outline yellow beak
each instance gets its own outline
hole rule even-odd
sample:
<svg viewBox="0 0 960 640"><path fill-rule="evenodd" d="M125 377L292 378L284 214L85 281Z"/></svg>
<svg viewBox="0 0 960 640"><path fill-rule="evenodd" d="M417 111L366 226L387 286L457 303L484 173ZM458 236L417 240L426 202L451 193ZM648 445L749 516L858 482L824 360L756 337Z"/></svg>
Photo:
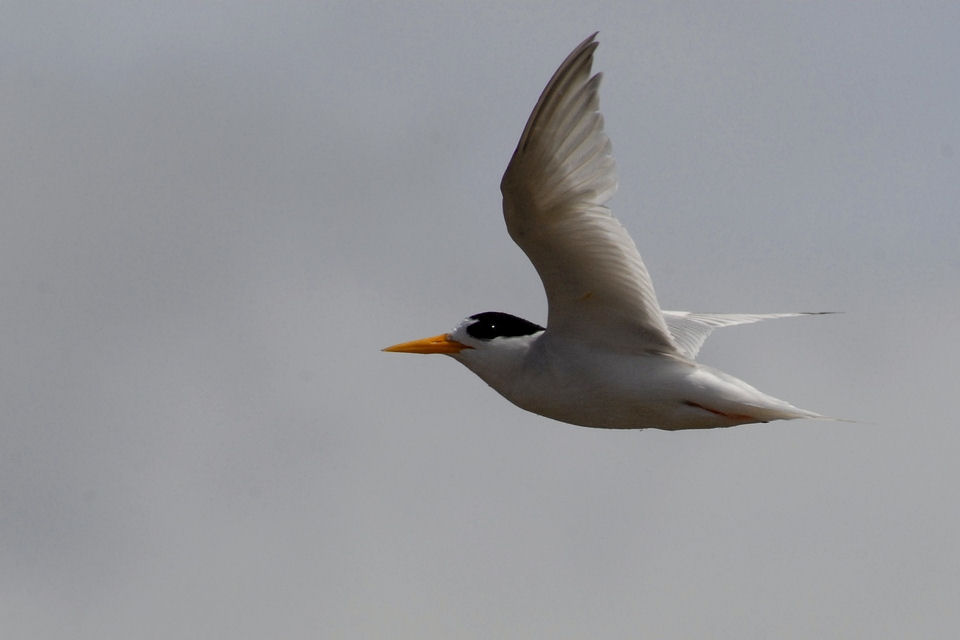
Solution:
<svg viewBox="0 0 960 640"><path fill-rule="evenodd" d="M445 354L458 353L464 349L470 349L472 347L451 339L449 334L440 334L440 335L398 344L382 349L387 352L401 352L427 354L433 354L438 353Z"/></svg>

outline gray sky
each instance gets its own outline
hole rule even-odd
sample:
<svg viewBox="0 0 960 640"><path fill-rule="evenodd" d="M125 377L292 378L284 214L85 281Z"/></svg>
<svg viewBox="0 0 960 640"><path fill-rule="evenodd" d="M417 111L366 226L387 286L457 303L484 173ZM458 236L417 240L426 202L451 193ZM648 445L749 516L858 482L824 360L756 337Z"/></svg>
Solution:
<svg viewBox="0 0 960 640"><path fill-rule="evenodd" d="M920 3L575 3L5 3L1 12L0 268L3 421L0 446L0 625L11 638L589 637L840 638L951 637L960 622L960 431L956 414L960 350L960 158L960 9ZM498 309L543 322L546 304L536 274L504 231L498 181L538 92L570 49L596 28L601 30L597 66L606 73L601 99L622 182L611 207L634 235L666 308L740 312L843 310L845 315L773 322L716 333L701 358L800 406L859 423L786 422L704 432L604 431L568 426L516 409L451 359L381 354L384 345L446 331L467 314Z"/></svg>

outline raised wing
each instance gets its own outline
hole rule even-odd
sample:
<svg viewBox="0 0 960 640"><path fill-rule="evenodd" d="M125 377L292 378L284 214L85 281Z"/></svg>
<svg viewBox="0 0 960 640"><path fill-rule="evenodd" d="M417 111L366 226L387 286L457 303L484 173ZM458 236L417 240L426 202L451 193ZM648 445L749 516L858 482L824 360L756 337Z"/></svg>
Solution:
<svg viewBox="0 0 960 640"><path fill-rule="evenodd" d="M501 183L505 221L510 234L535 266L543 283L548 301L548 330L551 334L620 350L678 352L664 320L648 273L630 235L604 205L615 191L617 183L609 139L604 132L598 94L601 74L589 76L596 44L594 33L573 51L554 74L541 95L529 119Z"/></svg>
<svg viewBox="0 0 960 640"><path fill-rule="evenodd" d="M806 312L759 314L730 314L696 313L681 311L672 311L664 310L662 313L674 340L682 354L690 359L694 359L705 341L715 328L755 323L763 320L810 315L825 315L833 312Z"/></svg>

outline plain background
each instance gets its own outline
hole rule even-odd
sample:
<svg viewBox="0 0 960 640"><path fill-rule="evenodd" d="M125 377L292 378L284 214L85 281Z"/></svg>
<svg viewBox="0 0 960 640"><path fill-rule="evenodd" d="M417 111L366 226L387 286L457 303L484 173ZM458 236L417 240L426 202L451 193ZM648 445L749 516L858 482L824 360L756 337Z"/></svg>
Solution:
<svg viewBox="0 0 960 640"><path fill-rule="evenodd" d="M960 431L957 418L960 286L960 12L953 3L576 2L540 3L174 2L4 3L0 11L0 296L0 400L0 629L10 638L625 638L949 638L960 624ZM665 308L737 312L836 310L844 315L779 321L717 332L700 358L795 404L858 423L795 421L700 432L606 431L573 427L519 411L450 359L380 353L383 346L448 330L467 314L500 309L543 323L546 305L536 274L504 231L498 181L539 92L568 51L598 28L601 103L618 162L620 190L610 205L638 242Z"/></svg>

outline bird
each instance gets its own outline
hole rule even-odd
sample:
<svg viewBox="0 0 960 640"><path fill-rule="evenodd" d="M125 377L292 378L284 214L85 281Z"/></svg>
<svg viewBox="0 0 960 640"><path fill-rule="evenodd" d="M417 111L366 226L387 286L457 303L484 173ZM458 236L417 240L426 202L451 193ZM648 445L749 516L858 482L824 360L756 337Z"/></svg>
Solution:
<svg viewBox="0 0 960 640"><path fill-rule="evenodd" d="M579 44L566 58L548 82L529 117L501 182L504 218L509 235L525 253L540 276L548 302L546 327L504 312L490 311L470 315L447 333L390 346L382 351L446 355L460 362L510 402L527 411L577 426L613 429L706 429L793 419L830 419L762 392L734 376L696 361L697 352L713 329L779 318L827 313L819 312L744 314L686 312L661 310L650 276L631 236L605 204L618 187L615 164L599 106L600 73L590 75L597 43L596 32Z"/></svg>

